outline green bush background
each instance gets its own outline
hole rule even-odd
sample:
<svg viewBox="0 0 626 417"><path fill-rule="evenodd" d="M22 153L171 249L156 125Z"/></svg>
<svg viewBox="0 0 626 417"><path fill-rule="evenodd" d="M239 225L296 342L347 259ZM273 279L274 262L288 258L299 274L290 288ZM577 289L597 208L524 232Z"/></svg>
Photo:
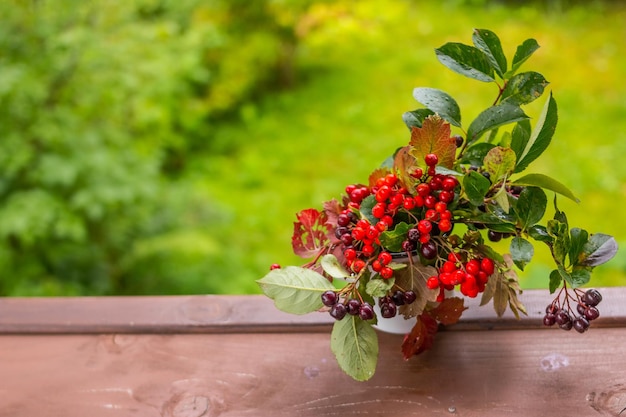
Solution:
<svg viewBox="0 0 626 417"><path fill-rule="evenodd" d="M621 213L626 201L626 81L626 9L618 2L572 2L406 1L152 0L122 2L45 0L0 3L0 295L257 293L256 279L264 275L271 263L302 263L291 254L290 239L295 212L338 196L348 183L361 182L389 153L409 139L401 114L419 107L410 94L415 86L428 86L447 90L461 104L465 120L470 120L496 97L492 87L452 73L437 62L433 49L449 41L470 42L472 27L488 28L498 33L509 56L524 39L534 37L542 46L524 67L544 73L559 104L559 125L551 147L528 171L547 173L568 185L582 201L579 205L562 200L559 204L574 225L615 235L622 247L626 242L626 220ZM595 285L625 285L626 257L621 251L614 260L594 272ZM547 253L538 248L537 261L523 273L523 287L545 287L550 269ZM536 117L542 103L533 103L527 111Z"/></svg>

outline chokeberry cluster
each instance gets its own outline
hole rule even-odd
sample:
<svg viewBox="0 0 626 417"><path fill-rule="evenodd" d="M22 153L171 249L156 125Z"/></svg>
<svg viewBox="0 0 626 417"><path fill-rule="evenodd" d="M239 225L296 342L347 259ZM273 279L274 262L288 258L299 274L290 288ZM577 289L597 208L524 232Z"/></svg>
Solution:
<svg viewBox="0 0 626 417"><path fill-rule="evenodd" d="M381 316L384 318L392 318L396 316L398 311L398 307L407 304L407 305L412 303L418 298L415 292L410 290L408 291L396 290L396 291L387 296L379 298L379 305L381 312Z"/></svg>
<svg viewBox="0 0 626 417"><path fill-rule="evenodd" d="M329 308L330 315L337 320L341 320L347 315L357 316L362 320L367 321L373 319L375 315L374 310L371 304L357 297L344 295L341 291L328 290L322 293L321 298L323 304ZM397 306L413 303L417 298L416 293L411 290L405 291L398 289L392 293L380 299L380 304L383 318L390 318L395 316L397 311Z"/></svg>
<svg viewBox="0 0 626 417"><path fill-rule="evenodd" d="M590 289L585 292L581 290L575 289L572 296L565 286L558 295L546 308L546 313L543 319L544 325L549 326L557 325L562 329L568 331L573 329L580 333L584 333L589 327L591 322L599 317L600 314L597 306L602 300L602 295L597 289ZM576 303L575 312L571 307L572 302Z"/></svg>

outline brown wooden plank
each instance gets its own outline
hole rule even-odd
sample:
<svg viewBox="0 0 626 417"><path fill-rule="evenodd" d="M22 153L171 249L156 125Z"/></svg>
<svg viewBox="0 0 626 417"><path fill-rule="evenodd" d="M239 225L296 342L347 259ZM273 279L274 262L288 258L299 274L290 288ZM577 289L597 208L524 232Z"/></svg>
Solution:
<svg viewBox="0 0 626 417"><path fill-rule="evenodd" d="M228 333L239 332L326 332L333 321L327 314L315 313L302 316L295 316L277 311L270 300L262 296L209 296L120 297L38 298L0 298L0 333L26 334L39 333ZM469 306L460 323L454 326L455 330L491 329L541 328L541 320L546 306L553 297L544 290L530 290L521 295L529 314L518 321L509 312L502 318L496 317L491 306L478 307L478 299L465 301ZM626 287L601 288L604 298L600 307L602 316L594 323L594 327L626 326Z"/></svg>
<svg viewBox="0 0 626 417"><path fill-rule="evenodd" d="M516 416L617 416L626 405L626 361L624 357L626 328L593 329L583 335L557 330L522 330L443 332L437 335L436 349L406 362L401 359L398 348L403 336L380 334L381 352L378 370L372 380L362 383L353 381L339 370L329 349L329 334L320 333L204 334L152 335L115 334L89 335L5 335L0 338L0 416L5 417L97 417L126 416L149 417L252 416L439 416L489 417Z"/></svg>

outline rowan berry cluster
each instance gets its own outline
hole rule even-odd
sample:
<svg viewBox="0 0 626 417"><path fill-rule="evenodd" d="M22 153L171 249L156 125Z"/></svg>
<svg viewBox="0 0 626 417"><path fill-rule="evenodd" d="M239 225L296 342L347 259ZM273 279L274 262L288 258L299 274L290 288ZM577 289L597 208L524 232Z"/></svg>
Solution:
<svg viewBox="0 0 626 417"><path fill-rule="evenodd" d="M567 290L560 292L553 302L546 307L546 313L543 319L544 326L552 326L556 324L562 329L568 331L574 328L578 333L583 333L590 327L590 322L598 318L600 314L597 306L602 300L602 295L597 289L590 289L584 292L575 289L575 296L571 296ZM576 312L574 313L571 308L570 301L576 302ZM561 294L564 293L563 301L561 301Z"/></svg>
<svg viewBox="0 0 626 417"><path fill-rule="evenodd" d="M358 297L346 297L339 291L328 290L322 293L321 298L323 304L330 308L329 312L331 316L337 320L341 320L347 315L357 316L361 319L367 321L373 319L375 315L374 310L371 304L362 300ZM395 317L397 310L397 306L413 303L417 298L416 294L413 290L403 291L399 289L389 295L381 298L380 304L383 318L388 318Z"/></svg>
<svg viewBox="0 0 626 417"><path fill-rule="evenodd" d="M439 275L429 277L426 283L427 287L431 289L440 289L440 296L441 298L444 290L451 290L458 285L462 294L469 297L474 298L485 290L485 286L489 278L495 271L495 264L493 260L487 257L472 257L464 261L462 253L450 252L446 260L441 265L438 269Z"/></svg>
<svg viewBox="0 0 626 417"><path fill-rule="evenodd" d="M384 278L388 279L393 276L393 271L389 265L392 261L392 257L390 253L381 249L379 238L381 232L385 231L392 223L391 217L388 221L389 223L378 222L376 225L372 225L366 218L359 219L357 214L351 210L358 202L362 195L369 195L369 188L365 187L353 188L356 186L348 186L347 191L350 196L350 201L349 208L345 209L337 218L337 227L335 230L335 235L341 242L346 265L349 269L358 274L366 267L368 263L372 263L372 268ZM360 190L356 193L356 199L353 199L356 190ZM348 191L354 188L353 192Z"/></svg>
<svg viewBox="0 0 626 417"><path fill-rule="evenodd" d="M453 225L453 216L447 205L455 200L455 189L459 184L454 176L437 174L435 168L439 158L434 154L427 154L424 159L428 167L426 173L420 168L416 168L411 174L418 182L414 190L410 190L401 184L397 176L392 172L378 179L371 188L361 185L350 185L345 189L349 201L345 210L338 217L335 235L344 246L343 254L347 265L353 272L358 273L371 261L371 268L386 280L393 276L393 269L388 265L391 261L390 253L381 248L379 239L380 234L395 226L397 213L403 213L414 226L407 231L406 239L402 243L402 251L409 254L418 249L424 258L430 260L435 258L438 252L436 244L431 240L432 236L451 232ZM362 201L370 195L374 196L376 202L371 209L372 217L378 221L374 225L365 218L360 218L356 213L361 207ZM378 259L372 259L376 254Z"/></svg>

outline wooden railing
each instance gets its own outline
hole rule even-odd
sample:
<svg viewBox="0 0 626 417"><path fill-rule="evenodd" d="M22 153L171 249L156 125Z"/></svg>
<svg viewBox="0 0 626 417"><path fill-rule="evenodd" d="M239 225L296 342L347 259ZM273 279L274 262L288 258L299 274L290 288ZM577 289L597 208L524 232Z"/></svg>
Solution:
<svg viewBox="0 0 626 417"><path fill-rule="evenodd" d="M584 335L541 326L541 317L551 297L546 291L526 291L522 298L530 314L519 322L510 316L496 318L491 307L480 307L472 300L461 322L438 333L433 350L404 362L399 351L402 335L380 334L380 358L375 376L366 383L355 382L341 372L329 348L332 320L327 314L312 314L300 317L277 312L270 300L260 296L202 296L0 299L0 417L61 416L65 417L156 416L194 417L207 416L495 416L626 416L626 288L602 288L601 316Z"/></svg>

